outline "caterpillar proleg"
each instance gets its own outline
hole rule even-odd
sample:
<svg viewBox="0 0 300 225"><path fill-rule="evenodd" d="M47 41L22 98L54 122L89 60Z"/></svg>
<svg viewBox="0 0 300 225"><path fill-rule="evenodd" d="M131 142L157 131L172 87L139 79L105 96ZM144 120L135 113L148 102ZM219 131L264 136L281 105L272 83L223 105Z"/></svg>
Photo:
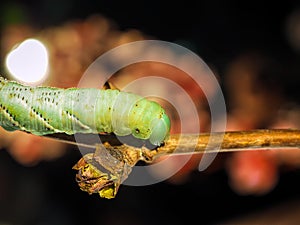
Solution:
<svg viewBox="0 0 300 225"><path fill-rule="evenodd" d="M23 85L15 81L9 81L0 77L0 126L9 131L20 130L28 132L40 136L57 133L65 133L69 135L77 133L113 133L119 136L123 136L132 134L135 138L149 140L151 144L158 146L162 144L169 134L170 128L170 120L165 111L158 103L154 102L135 94L112 89L105 90L93 88L68 88L66 89L40 86L34 87Z"/></svg>

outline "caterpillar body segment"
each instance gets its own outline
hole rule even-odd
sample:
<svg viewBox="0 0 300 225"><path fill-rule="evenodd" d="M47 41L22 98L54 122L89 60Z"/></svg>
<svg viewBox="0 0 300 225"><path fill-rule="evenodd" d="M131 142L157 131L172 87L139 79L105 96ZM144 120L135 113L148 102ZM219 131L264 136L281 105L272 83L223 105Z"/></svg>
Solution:
<svg viewBox="0 0 300 225"><path fill-rule="evenodd" d="M60 133L65 133L69 135L77 133L114 133L119 136L123 136L131 134L138 139L148 139L154 145L161 145L168 136L170 129L170 121L164 109L157 103L132 93L123 92L116 89L108 89L104 90L93 88L71 88L65 89L50 87L32 87L24 85L14 81L9 81L0 77L0 126L7 130L21 130L40 136L49 134Z"/></svg>

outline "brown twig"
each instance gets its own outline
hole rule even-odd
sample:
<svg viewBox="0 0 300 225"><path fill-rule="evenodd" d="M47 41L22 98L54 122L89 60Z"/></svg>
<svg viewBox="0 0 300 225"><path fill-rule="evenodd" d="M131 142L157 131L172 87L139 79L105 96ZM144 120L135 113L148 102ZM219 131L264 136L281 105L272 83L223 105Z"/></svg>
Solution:
<svg viewBox="0 0 300 225"><path fill-rule="evenodd" d="M266 129L264 130L235 131L195 134L177 134L171 135L164 145L152 150L145 147L138 148L126 144L118 145L111 144L114 139L108 137L105 143L105 147L111 151L123 152L124 155L133 155L138 158L131 160L142 160L150 163L154 159L163 155L207 153L227 152L238 151L258 150L275 149L300 149L300 130L284 129ZM141 152L138 155L137 152Z"/></svg>
<svg viewBox="0 0 300 225"><path fill-rule="evenodd" d="M163 155L178 154L213 153L235 151L254 150L292 148L296 148L300 149L300 130L254 130L250 131L233 131L213 133L171 135L164 145L152 150L147 148L146 145L140 147L134 147L127 144L116 144L114 136L106 136L106 141L103 142L103 145L87 145L96 148L95 153L87 154L72 168L78 170L76 178L80 188L90 194L95 193L99 193L101 197L108 198L114 198L121 183L126 179L132 168L138 161L144 161L150 163L155 159Z"/></svg>
<svg viewBox="0 0 300 225"><path fill-rule="evenodd" d="M162 154L164 153L168 154L177 153L202 153L206 152L209 153L218 152L239 151L257 149L292 148L300 148L300 130L284 129L266 129L264 130L236 131L232 131L213 133L194 134L172 135L169 140L166 141L165 145L157 149L157 152Z"/></svg>

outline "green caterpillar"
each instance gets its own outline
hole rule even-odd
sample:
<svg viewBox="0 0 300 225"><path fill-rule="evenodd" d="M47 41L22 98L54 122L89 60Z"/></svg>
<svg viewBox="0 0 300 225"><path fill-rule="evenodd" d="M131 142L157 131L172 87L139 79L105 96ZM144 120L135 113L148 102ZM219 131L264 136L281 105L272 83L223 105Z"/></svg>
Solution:
<svg viewBox="0 0 300 225"><path fill-rule="evenodd" d="M113 133L119 136L123 136L132 134L135 138L149 140L151 144L158 146L162 144L169 135L170 127L170 120L163 108L157 103L132 93L128 93L113 89L109 89L105 90L93 88L69 88L65 89L50 87L32 87L23 85L15 81L8 81L0 76L0 126L9 131L20 130L28 132L39 136L57 133L65 133L69 135L77 133Z"/></svg>

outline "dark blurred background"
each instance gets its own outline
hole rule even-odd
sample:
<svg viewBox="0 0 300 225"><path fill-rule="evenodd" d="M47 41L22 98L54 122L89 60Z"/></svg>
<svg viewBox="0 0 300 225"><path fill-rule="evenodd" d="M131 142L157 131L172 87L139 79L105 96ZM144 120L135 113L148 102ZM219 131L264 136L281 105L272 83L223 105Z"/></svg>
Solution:
<svg viewBox="0 0 300 225"><path fill-rule="evenodd" d="M236 54L250 48L260 48L277 51L289 52L291 46L287 38L287 20L291 13L295 11L299 5L299 1L286 1L283 3L270 3L258 1L241 2L232 0L224 2L219 0L209 1L201 1L194 3L190 1L177 3L167 2L163 4L159 1L140 1L136 3L113 1L35 1L31 0L26 2L20 1L1 1L2 26L8 23L17 23L20 21L30 23L32 26L40 28L62 24L63 22L75 19L84 19L90 15L99 13L112 20L116 23L120 30L137 29L148 35L155 37L162 40L184 43L190 43L192 48L206 61L213 62L219 65L228 61Z"/></svg>
<svg viewBox="0 0 300 225"><path fill-rule="evenodd" d="M284 76L293 76L293 79L298 79L296 74L298 70L296 62L299 56L299 47L296 42L298 37L297 22L297 14L300 3L296 1L275 2L271 3L258 1L241 2L232 0L224 2L219 0L194 2L190 1L177 3L171 2L162 3L158 1L140 1L136 3L113 1L72 1L68 0L63 2L57 1L6 1L1 2L1 26L20 23L29 24L32 28L43 29L53 26L61 25L66 22L86 18L91 15L99 14L109 19L117 27L118 31L126 31L135 29L153 38L177 43L189 48L203 58L206 63L217 69L218 74L222 77L225 68L234 57L249 50L258 50L272 55L285 63L290 62L290 72ZM297 87L292 79L284 79L285 85L289 85L286 89L293 94L297 95Z"/></svg>
<svg viewBox="0 0 300 225"><path fill-rule="evenodd" d="M144 187L122 186L115 199L108 200L80 191L75 181L75 172L71 168L81 156L76 147L68 146L64 155L51 160L42 160L31 166L20 164L4 147L0 154L0 224L33 225L64 224L62 225L97 224L185 224L192 221L199 224L226 224L228 220L241 219L227 224L256 224L255 218L261 218L258 224L295 224L299 222L300 203L298 202L300 195L300 171L297 166L280 171L280 179L273 189L262 195L242 195L233 190L228 183L228 172L224 169L217 169L227 155L219 154L211 170L200 172L196 169L191 172L187 181L177 184L167 181ZM5 0L0 3L1 32L2 38L6 28L13 24L27 24L34 30L43 30L52 27L58 27L70 21L82 21L92 15L98 14L111 21L119 32L125 32L129 30L139 30L142 34L158 39L178 43L197 53L207 64L212 66L220 78L222 87L225 83L225 74L230 63L241 54L253 51L273 56L272 59L288 68L277 77L267 78L261 82L270 82L278 79L284 94L284 102L293 102L292 106L299 104L300 93L299 88L300 24L298 30L288 23L291 16L300 9L300 2L288 0L282 2L205 0L196 2L188 1L177 2L141 1L134 3L123 1L85 1L31 0L27 1ZM224 89L225 97L230 96L228 89ZM1 69L4 74L3 57L2 53ZM252 127L263 127L268 121ZM253 128L241 125L239 129ZM6 46L2 45L1 52L5 51ZM277 89L271 89L273 94ZM263 90L269 87L263 86Z"/></svg>

